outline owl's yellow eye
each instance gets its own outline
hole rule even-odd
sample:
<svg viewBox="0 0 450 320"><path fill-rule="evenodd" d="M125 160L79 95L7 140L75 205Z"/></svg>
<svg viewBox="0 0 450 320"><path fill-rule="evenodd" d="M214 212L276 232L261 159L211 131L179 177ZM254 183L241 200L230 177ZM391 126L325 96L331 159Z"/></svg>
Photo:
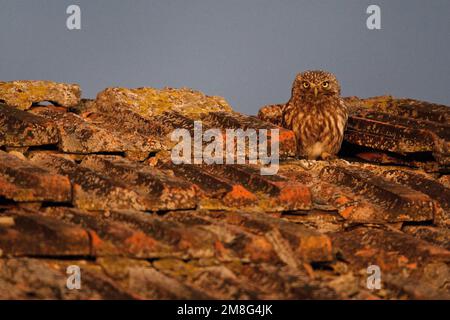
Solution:
<svg viewBox="0 0 450 320"><path fill-rule="evenodd" d="M329 87L329 83L330 82L326 81L322 83L323 88L328 88Z"/></svg>
<svg viewBox="0 0 450 320"><path fill-rule="evenodd" d="M305 82L302 83L302 85L305 89L310 87L310 84L309 83L305 81Z"/></svg>

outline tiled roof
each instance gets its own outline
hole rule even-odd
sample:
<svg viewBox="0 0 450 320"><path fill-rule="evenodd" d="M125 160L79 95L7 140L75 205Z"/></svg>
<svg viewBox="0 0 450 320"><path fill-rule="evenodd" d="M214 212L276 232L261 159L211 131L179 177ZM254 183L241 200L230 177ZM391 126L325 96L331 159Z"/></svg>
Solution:
<svg viewBox="0 0 450 320"><path fill-rule="evenodd" d="M80 100L79 86L41 82L0 82L0 162L0 298L103 299L237 299L450 298L450 186L449 173L450 109L444 106L406 99L382 97L368 99L346 98L351 113L340 158L331 162L320 161L308 171L295 158L294 132L280 128L280 169L276 175L263 176L256 165L175 165L170 160L171 132L179 127L193 131L195 120L201 120L204 128L237 129L255 128L268 129L279 128L278 106L263 107L258 118L237 113L221 97L211 97L189 89L130 89L109 88L99 94L96 100ZM77 264L82 270L82 290L66 289L66 267ZM382 290L370 290L366 285L370 264L381 268ZM52 105L37 105L48 100Z"/></svg>

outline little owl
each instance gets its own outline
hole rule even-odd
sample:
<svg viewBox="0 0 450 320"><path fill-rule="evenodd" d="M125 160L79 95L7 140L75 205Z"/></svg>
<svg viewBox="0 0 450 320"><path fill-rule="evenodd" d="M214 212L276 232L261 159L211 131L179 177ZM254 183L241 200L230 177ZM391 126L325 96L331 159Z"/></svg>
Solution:
<svg viewBox="0 0 450 320"><path fill-rule="evenodd" d="M293 85L291 98L282 111L282 126L294 131L297 142L297 152L298 156L311 160L322 159L324 160L334 158L340 149L348 116L348 112L340 96L340 86L335 76L329 72L321 71L307 71L297 75Z"/></svg>

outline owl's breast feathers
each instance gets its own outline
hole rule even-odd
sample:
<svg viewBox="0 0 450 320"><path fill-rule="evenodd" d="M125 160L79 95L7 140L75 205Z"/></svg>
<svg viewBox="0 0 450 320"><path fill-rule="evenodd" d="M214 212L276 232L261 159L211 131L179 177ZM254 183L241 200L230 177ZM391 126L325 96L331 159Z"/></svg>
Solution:
<svg viewBox="0 0 450 320"><path fill-rule="evenodd" d="M339 96L327 99L314 101L315 102L304 102L291 99L286 106L283 113L283 126L294 131L297 141L297 145L298 155L310 159L325 158L336 155L341 146L348 115L347 109Z"/></svg>

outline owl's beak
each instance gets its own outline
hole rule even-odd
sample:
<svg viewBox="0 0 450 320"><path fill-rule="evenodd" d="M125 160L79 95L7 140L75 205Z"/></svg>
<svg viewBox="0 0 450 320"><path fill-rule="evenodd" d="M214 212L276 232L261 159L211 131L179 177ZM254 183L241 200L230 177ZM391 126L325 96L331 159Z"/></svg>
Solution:
<svg viewBox="0 0 450 320"><path fill-rule="evenodd" d="M314 94L316 98L318 94L318 88L316 87L314 87Z"/></svg>

